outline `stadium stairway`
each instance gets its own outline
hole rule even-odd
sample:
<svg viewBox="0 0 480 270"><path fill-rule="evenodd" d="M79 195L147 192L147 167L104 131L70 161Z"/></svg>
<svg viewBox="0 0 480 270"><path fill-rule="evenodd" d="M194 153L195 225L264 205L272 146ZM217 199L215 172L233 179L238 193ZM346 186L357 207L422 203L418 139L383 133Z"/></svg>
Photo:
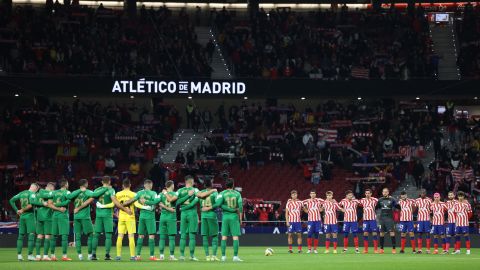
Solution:
<svg viewBox="0 0 480 270"><path fill-rule="evenodd" d="M206 27L198 26L194 28L197 35L197 40L204 48L211 39L214 41L215 47L210 65L213 70L211 76L212 79L232 79L232 74L229 68L228 64L223 55L221 49L216 40L210 27Z"/></svg>
<svg viewBox="0 0 480 270"><path fill-rule="evenodd" d="M173 163L176 157L178 151L181 151L185 153L191 148L195 151L200 142L204 140L204 137L197 133L197 134L191 129L179 129L174 135L172 140L167 144L165 146L160 152L160 156L161 160L165 163Z"/></svg>
<svg viewBox="0 0 480 270"><path fill-rule="evenodd" d="M433 45L434 53L440 56L439 67L438 66L439 71L438 78L441 80L460 80L460 73L457 62L456 39L453 22L449 22L448 24L442 25L431 25L431 37L433 41Z"/></svg>

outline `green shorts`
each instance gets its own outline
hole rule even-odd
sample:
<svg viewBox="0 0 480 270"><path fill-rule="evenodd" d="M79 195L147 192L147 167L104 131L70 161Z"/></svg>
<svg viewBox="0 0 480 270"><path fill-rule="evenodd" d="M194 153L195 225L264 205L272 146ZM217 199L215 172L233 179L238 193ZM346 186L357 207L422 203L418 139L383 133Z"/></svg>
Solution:
<svg viewBox="0 0 480 270"><path fill-rule="evenodd" d="M201 221L201 235L204 236L217 236L219 231L218 220L215 218L202 218Z"/></svg>
<svg viewBox="0 0 480 270"><path fill-rule="evenodd" d="M69 229L70 227L70 223L68 218L59 217L61 218L52 217L52 227L51 234L54 235L69 235L70 231Z"/></svg>
<svg viewBox="0 0 480 270"><path fill-rule="evenodd" d="M46 220L44 221L37 221L36 226L36 234L45 235L51 235L52 229L52 221L50 220Z"/></svg>
<svg viewBox="0 0 480 270"><path fill-rule="evenodd" d="M83 233L84 234L86 235L94 232L93 227L91 219L74 219L74 230L75 234L79 235Z"/></svg>
<svg viewBox="0 0 480 270"><path fill-rule="evenodd" d="M160 218L159 233L159 234L166 235L176 235L177 233L177 227L176 220L170 219L164 219Z"/></svg>
<svg viewBox="0 0 480 270"><path fill-rule="evenodd" d="M191 214L185 215L181 215L180 228L180 234L197 233L198 231L198 215L196 212Z"/></svg>
<svg viewBox="0 0 480 270"><path fill-rule="evenodd" d="M222 236L239 236L241 235L239 218L238 215L230 216L226 216L224 215L222 219L222 225L221 232Z"/></svg>
<svg viewBox="0 0 480 270"><path fill-rule="evenodd" d="M96 217L94 227L94 232L97 233L113 233L113 217Z"/></svg>
<svg viewBox="0 0 480 270"><path fill-rule="evenodd" d="M156 223L155 219L139 219L138 227L137 232L138 230L138 235L151 235L156 234Z"/></svg>
<svg viewBox="0 0 480 270"><path fill-rule="evenodd" d="M35 218L36 217L32 216L29 218L20 218L18 226L19 226L19 234L26 234L26 233L30 234L35 233L36 226L35 223Z"/></svg>

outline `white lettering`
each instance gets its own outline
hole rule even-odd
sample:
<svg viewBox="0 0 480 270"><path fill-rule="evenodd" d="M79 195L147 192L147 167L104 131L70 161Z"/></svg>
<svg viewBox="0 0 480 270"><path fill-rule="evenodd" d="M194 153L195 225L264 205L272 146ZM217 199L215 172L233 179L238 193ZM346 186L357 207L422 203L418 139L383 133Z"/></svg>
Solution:
<svg viewBox="0 0 480 270"><path fill-rule="evenodd" d="M223 82L222 85L222 90L223 94L227 93L230 94L230 92L231 84L228 82Z"/></svg>
<svg viewBox="0 0 480 270"><path fill-rule="evenodd" d="M239 94L244 94L246 89L245 83L241 82L239 82L235 84L237 84L237 86L236 93Z"/></svg>
<svg viewBox="0 0 480 270"><path fill-rule="evenodd" d="M196 82L191 82L190 86L191 92L191 93L195 93L196 92L201 93L201 82L195 83Z"/></svg>
<svg viewBox="0 0 480 270"><path fill-rule="evenodd" d="M114 85L112 89L112 93L115 92L120 92L121 94L122 90L118 81L115 81Z"/></svg>
<svg viewBox="0 0 480 270"><path fill-rule="evenodd" d="M143 78L138 81L137 82L137 92L140 93L145 93L144 87L145 85L144 86L145 82L145 79Z"/></svg>
<svg viewBox="0 0 480 270"><path fill-rule="evenodd" d="M175 93L176 91L176 83L174 82L169 82L167 88L168 86L168 91L171 93Z"/></svg>
<svg viewBox="0 0 480 270"><path fill-rule="evenodd" d="M211 93L211 89L209 84L208 83L204 83L203 90L202 88L202 93L207 93L205 92Z"/></svg>
<svg viewBox="0 0 480 270"><path fill-rule="evenodd" d="M159 82L158 86L160 94L161 93L166 93L167 91L166 87L164 87L168 84L164 81L160 81L162 82Z"/></svg>

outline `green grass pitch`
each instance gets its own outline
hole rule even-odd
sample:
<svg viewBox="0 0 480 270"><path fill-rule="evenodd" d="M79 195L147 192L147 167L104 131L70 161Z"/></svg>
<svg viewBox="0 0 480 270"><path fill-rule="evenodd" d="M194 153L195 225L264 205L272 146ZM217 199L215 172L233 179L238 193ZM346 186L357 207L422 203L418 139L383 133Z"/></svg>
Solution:
<svg viewBox="0 0 480 270"><path fill-rule="evenodd" d="M200 262L171 262L167 261L161 262L148 262L148 247L144 247L142 251L142 262L129 262L128 257L128 249L123 247L123 261L119 262L111 261L103 261L103 248L99 249L98 255L100 260L95 262L85 261L78 261L74 248L69 248L69 256L74 260L70 262L31 262L25 261L20 263L16 259L16 250L12 248L0 249L0 270L74 270L81 269L110 270L124 270L163 269L214 270L218 269L225 270L233 269L244 270L281 270L285 269L292 270L326 269L331 270L350 269L381 270L390 269L401 270L405 269L426 270L442 270L453 269L472 270L479 269L480 263L480 249L472 249L472 255L455 255L399 254L389 254L390 250L386 249L386 254L354 254L351 248L347 254L288 254L286 247L272 247L276 254L268 257L264 256L265 247L240 247L240 257L245 261L240 263L232 263L231 246L227 251L228 262L224 263L218 262L206 262L202 247L197 247L196 255ZM178 246L175 254L178 258ZM114 256L115 252L114 246L112 250ZM323 248L318 251L323 253ZM26 258L24 250L24 258Z"/></svg>

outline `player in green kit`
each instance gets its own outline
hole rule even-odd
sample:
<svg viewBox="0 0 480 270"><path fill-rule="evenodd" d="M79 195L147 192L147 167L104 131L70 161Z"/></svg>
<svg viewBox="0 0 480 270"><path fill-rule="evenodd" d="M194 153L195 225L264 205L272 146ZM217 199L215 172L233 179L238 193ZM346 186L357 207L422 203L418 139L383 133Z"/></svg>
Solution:
<svg viewBox="0 0 480 270"><path fill-rule="evenodd" d="M155 207L142 205L140 211L138 226L138 236L136 248L136 260L141 260L141 251L145 235L148 235L148 241L150 253L150 261L158 261L159 259L154 256L155 252L155 240L156 228L155 211ZM124 203L123 205L127 206L134 202L138 200L143 205L147 201L151 201L155 199L157 195L156 192L152 191L153 183L151 180L147 179L144 182L144 189L138 192L137 193L134 198Z"/></svg>
<svg viewBox="0 0 480 270"><path fill-rule="evenodd" d="M218 195L217 190L212 188L213 180L211 179L206 179L204 185L205 189L197 193L196 196L200 199L201 207L201 232L203 239L203 245L205 252L207 261L220 261L217 257L219 225L218 227L218 223L217 214L212 207L215 203L216 198ZM209 236L212 240L212 254L210 257L209 248Z"/></svg>
<svg viewBox="0 0 480 270"><path fill-rule="evenodd" d="M49 256L51 236L52 219L53 211L48 205L52 203L51 199L53 198L53 192L55 188L55 183L49 182L44 189L39 190L37 194L37 198L43 204L47 204L47 206L39 207L36 212L37 216L36 223L36 231L37 235L35 247L36 247L36 261L41 261L39 260L47 261L51 260ZM43 242L43 256L42 258L41 252L42 242Z"/></svg>
<svg viewBox="0 0 480 270"><path fill-rule="evenodd" d="M227 189L223 191L217 196L215 203L212 208L221 207L223 213L222 220L222 227L221 231L222 235L221 247L222 257L221 261L226 261L226 243L228 236L232 236L233 240L233 245L234 253L233 262L241 262L242 260L238 257L239 243L239 236L241 235L240 226L242 222L243 207L243 203L241 195L238 191L234 190L233 191L234 183L233 179L227 179L226 184ZM209 209L208 206L205 210Z"/></svg>
<svg viewBox="0 0 480 270"><path fill-rule="evenodd" d="M113 205L131 215L131 210L125 207L119 203L115 196L115 190L111 186L111 178L108 176L104 176L102 179L102 187L95 189L94 193L98 193L102 189L106 189L102 195L98 197L96 205L96 216L95 220L93 237L92 242L92 255L91 260L97 260L96 251L98 246L99 234L104 232L105 238L105 260L111 260L110 252L112 244L113 224ZM113 203L112 207L106 207L106 205L112 204Z"/></svg>
<svg viewBox="0 0 480 270"><path fill-rule="evenodd" d="M88 181L85 179L79 179L79 190L75 191L77 194L74 198L74 223L75 241L75 245L79 260L83 260L83 257L81 249L82 248L81 237L82 233L87 236L88 260L92 260L93 242L93 232L94 232L91 218L90 213L90 204L93 202L94 198L97 198L102 195L107 191L107 188L102 187L93 192L87 189L88 187Z"/></svg>
<svg viewBox="0 0 480 270"><path fill-rule="evenodd" d="M192 176L189 175L185 177L185 186L177 191L178 197L176 205L181 207L180 208L181 213L180 230L181 235L179 247L180 251L180 260L185 260L185 256L184 256L186 244L187 234L189 239L190 261L199 261L194 255L196 243L196 234L198 230L198 219L197 206L199 199L195 195L199 190L193 187L194 181Z"/></svg>
<svg viewBox="0 0 480 270"><path fill-rule="evenodd" d="M165 189L152 201L145 201L145 205L155 205L159 204L161 210L161 214L159 224L159 229L158 233L160 237L159 242L160 260L165 260L164 253L165 245L167 236L168 236L169 242L170 257L169 258L170 261L178 261L174 256L175 244L175 237L177 233L177 222L176 209L173 204L177 200L178 196L177 192L174 192L174 181L167 181L165 185Z"/></svg>
<svg viewBox="0 0 480 270"><path fill-rule="evenodd" d="M23 242L25 234L28 234L28 260L32 261L35 260L33 253L35 237L35 218L34 213L33 204L38 201L35 193L38 191L39 187L36 183L32 183L28 190L23 191L19 193L10 199L9 202L14 211L19 215L19 228L17 242L17 257L19 261L23 261L22 252ZM17 208L16 203L20 199L20 209Z"/></svg>

